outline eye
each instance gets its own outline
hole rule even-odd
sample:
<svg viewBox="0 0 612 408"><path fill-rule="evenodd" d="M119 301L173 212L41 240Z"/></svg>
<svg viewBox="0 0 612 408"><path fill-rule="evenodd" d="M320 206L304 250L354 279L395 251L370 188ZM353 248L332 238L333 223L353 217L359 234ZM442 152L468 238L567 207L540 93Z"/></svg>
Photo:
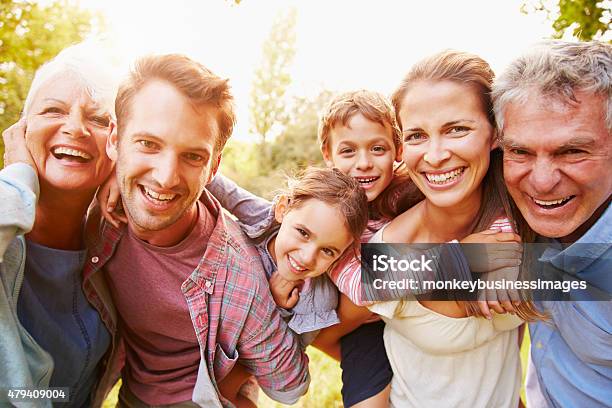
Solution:
<svg viewBox="0 0 612 408"><path fill-rule="evenodd" d="M563 154L570 155L574 155L588 153L583 150L577 149L568 149L563 152Z"/></svg>
<svg viewBox="0 0 612 408"><path fill-rule="evenodd" d="M157 147L156 143L153 142L148 140L138 140L137 143L139 144L146 149L147 149L151 150L156 148Z"/></svg>
<svg viewBox="0 0 612 408"><path fill-rule="evenodd" d="M471 130L470 128L463 126L452 126L448 131L448 133L453 134L462 134L467 132Z"/></svg>
<svg viewBox="0 0 612 408"><path fill-rule="evenodd" d="M527 155L528 153L526 150L518 148L512 148L508 150L509 152L510 153L516 155Z"/></svg>
<svg viewBox="0 0 612 408"><path fill-rule="evenodd" d="M195 162L200 162L204 161L204 159L201 155L194 153L185 153L184 156L187 160Z"/></svg>
<svg viewBox="0 0 612 408"><path fill-rule="evenodd" d="M308 234L304 229L297 227L295 228L298 233L303 237L306 238L308 237Z"/></svg>
<svg viewBox="0 0 612 408"><path fill-rule="evenodd" d="M108 117L102 116L94 116L90 118L91 121L98 125L102 127L108 127L110 124L110 120Z"/></svg>
<svg viewBox="0 0 612 408"><path fill-rule="evenodd" d="M339 154L344 154L344 155L353 153L354 150L351 148L346 147L341 149L340 148Z"/></svg>
<svg viewBox="0 0 612 408"><path fill-rule="evenodd" d="M385 146L379 145L375 145L377 146L373 146L372 149L374 152L381 153L385 153L387 149L386 148Z"/></svg>
<svg viewBox="0 0 612 408"><path fill-rule="evenodd" d="M426 134L421 132L415 132L413 133L408 133L404 135L404 142L411 144L415 144L419 143L423 141L427 138Z"/></svg>
<svg viewBox="0 0 612 408"><path fill-rule="evenodd" d="M322 252L326 255L330 257L334 257L334 251L328 248L322 248Z"/></svg>
<svg viewBox="0 0 612 408"><path fill-rule="evenodd" d="M55 107L47 107L49 108L45 108L42 112L42 114L61 114L65 113L61 108Z"/></svg>

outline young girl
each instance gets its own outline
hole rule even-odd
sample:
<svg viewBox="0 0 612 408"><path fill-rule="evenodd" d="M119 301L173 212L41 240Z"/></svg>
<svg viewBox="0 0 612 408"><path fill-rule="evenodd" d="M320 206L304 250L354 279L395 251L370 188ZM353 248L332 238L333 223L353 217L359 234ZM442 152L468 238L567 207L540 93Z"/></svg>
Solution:
<svg viewBox="0 0 612 408"><path fill-rule="evenodd" d="M490 95L493 72L485 61L474 55L449 50L416 64L407 75L392 99L403 130L403 157L407 173L426 198L383 227L371 238L370 243L444 243L483 231L512 231L512 223L506 219L510 207L503 185L500 163L501 156L496 143ZM391 405L405 407L440 406L465 407L518 406L521 374L519 356L518 326L523 322L515 315L494 315L492 320L483 319L475 302L442 301L419 297L418 301L395 301L375 304L369 308L381 315L386 323L384 341L394 374L391 389ZM540 317L529 301L517 306L519 316L529 320ZM519 239L503 235L501 241Z"/></svg>

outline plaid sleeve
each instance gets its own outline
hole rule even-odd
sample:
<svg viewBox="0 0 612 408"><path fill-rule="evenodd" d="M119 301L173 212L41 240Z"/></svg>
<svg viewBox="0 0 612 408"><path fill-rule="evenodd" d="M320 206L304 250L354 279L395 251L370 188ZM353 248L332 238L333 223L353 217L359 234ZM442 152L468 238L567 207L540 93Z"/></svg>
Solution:
<svg viewBox="0 0 612 408"><path fill-rule="evenodd" d="M308 369L308 358L301 346L297 337L288 327L278 311L266 284L262 284L255 288L256 292L248 314L238 346L241 362L255 376L260 387L270 398L285 404L293 404L308 391L310 380Z"/></svg>

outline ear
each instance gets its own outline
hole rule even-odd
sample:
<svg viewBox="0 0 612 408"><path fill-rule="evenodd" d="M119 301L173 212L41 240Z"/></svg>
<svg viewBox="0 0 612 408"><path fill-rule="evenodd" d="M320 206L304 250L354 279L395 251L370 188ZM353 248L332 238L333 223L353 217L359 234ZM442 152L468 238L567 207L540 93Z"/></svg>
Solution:
<svg viewBox="0 0 612 408"><path fill-rule="evenodd" d="M206 184L209 184L212 180L218 171L220 164L222 156L222 154L220 153L215 160L212 167L211 172L207 181Z"/></svg>
<svg viewBox="0 0 612 408"><path fill-rule="evenodd" d="M334 166L330 153L330 148L329 144L326 144L323 149L322 152L323 158L325 163L328 168L333 168Z"/></svg>
<svg viewBox="0 0 612 408"><path fill-rule="evenodd" d="M113 162L117 162L118 148L118 138L116 122L115 121L111 121L109 128L110 133L107 139L106 148L106 152L108 156Z"/></svg>
<svg viewBox="0 0 612 408"><path fill-rule="evenodd" d="M491 144L491 151L499 147L500 147L498 135L496 128L493 132Z"/></svg>
<svg viewBox="0 0 612 408"><path fill-rule="evenodd" d="M275 219L279 224L282 223L283 219L289 208L289 200L287 196L285 195L281 195L277 198L274 210Z"/></svg>
<svg viewBox="0 0 612 408"><path fill-rule="evenodd" d="M397 162L401 162L402 160L403 150L403 146L401 143L400 145L397 149L395 160Z"/></svg>

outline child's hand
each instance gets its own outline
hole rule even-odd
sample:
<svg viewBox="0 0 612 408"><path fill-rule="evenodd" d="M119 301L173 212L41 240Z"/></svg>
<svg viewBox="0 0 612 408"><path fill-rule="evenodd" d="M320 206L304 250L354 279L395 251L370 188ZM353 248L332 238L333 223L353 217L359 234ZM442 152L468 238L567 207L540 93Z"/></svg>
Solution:
<svg viewBox="0 0 612 408"><path fill-rule="evenodd" d="M119 228L121 222L128 224L127 223L127 218L123 210L120 199L120 192L116 177L114 170L105 182L98 190L97 197L103 217L109 222L117 228Z"/></svg>
<svg viewBox="0 0 612 408"><path fill-rule="evenodd" d="M472 234L459 242L468 243L472 245L463 245L462 249L472 272L480 273L479 279L489 281L495 281L503 279L510 280L516 279L519 273L522 255L522 248L519 235L509 232L486 231ZM481 311L488 319L492 318L490 308L501 314L508 312L516 313L514 306L519 300L518 293L514 291L498 290L486 290L479 294L481 299L479 303ZM498 244L496 245L482 245L484 244Z"/></svg>
<svg viewBox="0 0 612 408"><path fill-rule="evenodd" d="M24 117L17 122L5 130L2 134L4 142L4 167L19 162L30 165L36 172L37 169L32 157L27 147L25 139L26 129L26 122Z"/></svg>
<svg viewBox="0 0 612 408"><path fill-rule="evenodd" d="M299 299L299 291L301 286L304 282L303 280L291 281L284 279L276 270L269 280L269 284L272 295L275 302L279 307L286 309L291 309L296 305Z"/></svg>

